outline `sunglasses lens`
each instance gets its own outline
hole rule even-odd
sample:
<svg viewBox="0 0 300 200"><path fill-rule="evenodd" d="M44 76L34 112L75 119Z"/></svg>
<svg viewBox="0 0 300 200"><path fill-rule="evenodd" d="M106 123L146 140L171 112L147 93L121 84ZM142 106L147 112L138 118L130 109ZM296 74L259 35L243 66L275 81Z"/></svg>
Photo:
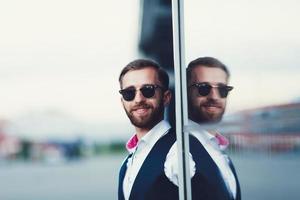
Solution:
<svg viewBox="0 0 300 200"><path fill-rule="evenodd" d="M124 89L126 90L121 90L120 92L123 97L124 100L128 101L132 101L134 99L135 95L135 89Z"/></svg>
<svg viewBox="0 0 300 200"><path fill-rule="evenodd" d="M232 86L228 86L224 85L226 86L219 86L218 88L220 95L222 98L226 98L228 95L228 93L234 88Z"/></svg>
<svg viewBox="0 0 300 200"><path fill-rule="evenodd" d="M140 92L141 90L143 96L147 98L150 98L154 96L155 94L155 86L149 85L147 86L145 86L140 89Z"/></svg>
<svg viewBox="0 0 300 200"><path fill-rule="evenodd" d="M223 87L219 87L218 90L221 98L224 98L228 96L229 91L227 87L225 86L221 86Z"/></svg>
<svg viewBox="0 0 300 200"><path fill-rule="evenodd" d="M210 85L206 84L202 84L198 86L198 91L199 95L203 96L207 96L210 92L212 87Z"/></svg>

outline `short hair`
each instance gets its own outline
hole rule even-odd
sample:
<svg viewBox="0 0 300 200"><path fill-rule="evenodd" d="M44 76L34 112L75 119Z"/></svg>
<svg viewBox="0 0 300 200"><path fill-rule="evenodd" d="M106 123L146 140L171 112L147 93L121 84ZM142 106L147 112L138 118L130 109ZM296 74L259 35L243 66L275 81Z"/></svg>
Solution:
<svg viewBox="0 0 300 200"><path fill-rule="evenodd" d="M153 68L157 72L159 81L161 82L163 88L166 90L169 88L169 77L166 71L157 63L151 60L145 59L137 59L127 64L122 70L119 76L119 81L121 89L122 87L122 80L126 73L130 71L138 70L146 68Z"/></svg>
<svg viewBox="0 0 300 200"><path fill-rule="evenodd" d="M229 71L226 66L226 65L222 63L222 62L217 59L213 57L201 57L192 61L188 64L187 71L187 80L190 80L192 71L195 68L199 66L203 66L207 67L216 68L222 69L226 74L229 79L230 75Z"/></svg>

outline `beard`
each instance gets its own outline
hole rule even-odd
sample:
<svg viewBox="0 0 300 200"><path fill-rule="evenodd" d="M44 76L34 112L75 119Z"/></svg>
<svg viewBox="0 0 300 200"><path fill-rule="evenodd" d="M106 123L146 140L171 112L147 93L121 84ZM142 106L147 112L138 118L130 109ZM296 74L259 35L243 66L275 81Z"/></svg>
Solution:
<svg viewBox="0 0 300 200"><path fill-rule="evenodd" d="M152 128L159 122L163 119L164 111L164 106L162 101L160 101L158 105L158 107L154 108L153 106L146 103L141 103L135 106L129 110L125 109L125 111L132 124L136 127L141 128L145 128L150 129ZM132 113L138 109L147 109L149 113L147 114L149 115L141 116L136 116Z"/></svg>
<svg viewBox="0 0 300 200"><path fill-rule="evenodd" d="M221 121L222 118L225 110L225 106L221 103L215 100L211 99L209 99L199 105L194 105L190 103L191 104L188 104L193 106L189 107L189 118L198 123L216 123L220 121Z"/></svg>

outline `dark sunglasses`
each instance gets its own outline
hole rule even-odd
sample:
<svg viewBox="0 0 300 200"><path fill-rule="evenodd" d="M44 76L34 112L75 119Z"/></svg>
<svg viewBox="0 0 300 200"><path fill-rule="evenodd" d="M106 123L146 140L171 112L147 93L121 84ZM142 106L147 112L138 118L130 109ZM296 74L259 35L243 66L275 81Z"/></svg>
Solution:
<svg viewBox="0 0 300 200"><path fill-rule="evenodd" d="M217 88L220 96L221 98L225 98L229 95L228 94L233 88L232 86L228 86L224 84L212 85L208 83L196 83L189 86L190 87L196 87L198 90L199 95L204 96L206 96L211 92L212 88Z"/></svg>
<svg viewBox="0 0 300 200"><path fill-rule="evenodd" d="M162 87L158 85L143 85L139 90L145 98L152 98L155 94L155 90L158 88L162 89L164 91L163 87ZM123 89L118 92L122 95L122 96L125 101L130 101L134 100L136 93L137 89L133 87L128 87L130 88Z"/></svg>

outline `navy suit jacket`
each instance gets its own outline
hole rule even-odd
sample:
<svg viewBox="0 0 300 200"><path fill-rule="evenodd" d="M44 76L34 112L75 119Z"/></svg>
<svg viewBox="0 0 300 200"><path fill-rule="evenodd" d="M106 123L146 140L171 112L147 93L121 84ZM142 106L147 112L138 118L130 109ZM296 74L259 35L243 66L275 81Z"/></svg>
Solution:
<svg viewBox="0 0 300 200"><path fill-rule="evenodd" d="M133 184L129 198L129 200L178 200L178 187L169 181L164 172L164 163L167 155L171 147L176 140L176 135L171 129L168 133L158 140L149 153L143 163L139 171ZM126 171L127 160L132 155L129 155L123 164L120 170L119 179L118 200L124 200L123 186L123 182Z"/></svg>

